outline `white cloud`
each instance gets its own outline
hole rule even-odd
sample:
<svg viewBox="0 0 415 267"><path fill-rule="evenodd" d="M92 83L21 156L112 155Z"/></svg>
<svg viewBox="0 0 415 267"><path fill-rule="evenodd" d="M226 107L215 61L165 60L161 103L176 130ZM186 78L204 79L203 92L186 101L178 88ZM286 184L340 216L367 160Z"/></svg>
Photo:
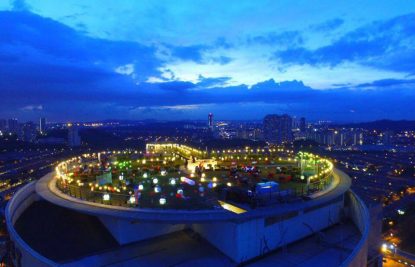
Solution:
<svg viewBox="0 0 415 267"><path fill-rule="evenodd" d="M146 80L146 82L151 83L160 83L165 82L164 80L157 77L151 76Z"/></svg>
<svg viewBox="0 0 415 267"><path fill-rule="evenodd" d="M134 74L135 68L134 69L134 64L130 63L125 65L119 66L113 70L115 71L115 72L120 74L129 76L133 74Z"/></svg>
<svg viewBox="0 0 415 267"><path fill-rule="evenodd" d="M163 109L178 110L192 110L199 109L200 107L200 105L190 104L192 105L182 105L166 106L162 106L159 108Z"/></svg>
<svg viewBox="0 0 415 267"><path fill-rule="evenodd" d="M21 110L26 111L39 111L43 110L43 105L28 105L23 107L22 106Z"/></svg>
<svg viewBox="0 0 415 267"><path fill-rule="evenodd" d="M195 110L199 109L203 106L209 105L207 104L200 105L194 104L190 104L188 105L175 105L157 106L147 106L149 107L142 106L134 108L132 111L137 111L150 110L155 111L160 110L158 111L165 110L181 111L188 110Z"/></svg>

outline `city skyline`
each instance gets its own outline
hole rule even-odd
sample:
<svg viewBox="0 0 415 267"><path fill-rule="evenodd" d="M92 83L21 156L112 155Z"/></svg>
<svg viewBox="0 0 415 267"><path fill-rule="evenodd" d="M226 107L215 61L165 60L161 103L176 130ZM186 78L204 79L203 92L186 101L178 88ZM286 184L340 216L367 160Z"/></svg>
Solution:
<svg viewBox="0 0 415 267"><path fill-rule="evenodd" d="M203 2L196 4L184 1L180 5L125 1L116 5L109 3L102 6L92 2L68 1L63 5L45 1L18 1L0 2L1 31L6 33L0 37L0 97L4 100L0 110L0 117L37 121L39 117L46 117L53 121L88 121L108 119L158 119L167 120L204 119L209 112L220 115L217 119L239 119L260 120L268 113L286 113L299 117L346 122L367 121L381 119L415 119L411 107L414 100L415 51L410 45L414 40L415 3L405 1L395 4L385 1L371 1L364 4L352 1L333 5L323 0L312 4L304 2L294 5L286 1L254 3L248 1L235 3Z"/></svg>

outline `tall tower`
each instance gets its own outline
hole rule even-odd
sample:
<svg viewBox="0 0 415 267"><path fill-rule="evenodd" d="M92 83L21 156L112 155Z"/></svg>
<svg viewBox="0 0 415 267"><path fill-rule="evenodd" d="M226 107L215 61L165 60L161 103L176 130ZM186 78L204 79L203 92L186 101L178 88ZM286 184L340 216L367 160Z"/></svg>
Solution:
<svg viewBox="0 0 415 267"><path fill-rule="evenodd" d="M79 131L77 126L73 125L70 125L68 129L68 145L71 147L79 147L81 144L81 139L79 135Z"/></svg>
<svg viewBox="0 0 415 267"><path fill-rule="evenodd" d="M213 130L213 113L209 113L208 116L208 125L209 129Z"/></svg>
<svg viewBox="0 0 415 267"><path fill-rule="evenodd" d="M44 134L46 131L46 118L42 117L41 119L40 117L39 126L39 130L41 134Z"/></svg>

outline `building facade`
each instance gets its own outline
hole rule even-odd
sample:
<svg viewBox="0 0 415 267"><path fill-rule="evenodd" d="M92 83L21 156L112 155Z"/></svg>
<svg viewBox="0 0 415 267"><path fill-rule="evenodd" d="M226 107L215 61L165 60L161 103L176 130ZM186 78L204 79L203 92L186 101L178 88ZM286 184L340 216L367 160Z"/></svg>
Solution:
<svg viewBox="0 0 415 267"><path fill-rule="evenodd" d="M71 147L79 147L81 144L81 139L79 133L79 129L77 126L73 125L68 128L68 145Z"/></svg>
<svg viewBox="0 0 415 267"><path fill-rule="evenodd" d="M265 141L269 143L275 144L279 144L291 142L293 140L292 127L293 121L290 116L286 114L281 115L271 114L273 115L268 115L264 118L263 122L264 136Z"/></svg>

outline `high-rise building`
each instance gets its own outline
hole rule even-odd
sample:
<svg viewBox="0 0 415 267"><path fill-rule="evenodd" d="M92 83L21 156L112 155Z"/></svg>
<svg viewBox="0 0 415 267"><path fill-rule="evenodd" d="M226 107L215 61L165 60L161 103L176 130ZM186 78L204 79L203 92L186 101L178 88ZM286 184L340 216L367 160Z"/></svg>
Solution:
<svg viewBox="0 0 415 267"><path fill-rule="evenodd" d="M391 142L393 134L393 132L391 131L385 131L380 134L381 140L380 140L383 145L391 145L392 142Z"/></svg>
<svg viewBox="0 0 415 267"><path fill-rule="evenodd" d="M208 125L209 129L210 129L212 130L214 126L213 125L213 113L209 113L208 116Z"/></svg>
<svg viewBox="0 0 415 267"><path fill-rule="evenodd" d="M292 132L292 119L289 115L285 114L281 115L271 114L273 115L267 115L264 119L263 123L264 131L264 135L265 141L271 143L275 144L279 144L288 142L292 141L293 137Z"/></svg>
<svg viewBox="0 0 415 267"><path fill-rule="evenodd" d="M34 142L36 138L36 125L32 122L26 122L28 123L24 123L22 127L21 136L22 140L26 142Z"/></svg>
<svg viewBox="0 0 415 267"><path fill-rule="evenodd" d="M5 131L7 128L7 121L4 119L0 119L0 131Z"/></svg>
<svg viewBox="0 0 415 267"><path fill-rule="evenodd" d="M359 145L363 145L363 134L360 130L352 129L315 129L306 133L306 139L315 141L315 142L329 146L336 146L341 147L345 146L347 147Z"/></svg>
<svg viewBox="0 0 415 267"><path fill-rule="evenodd" d="M46 132L46 118L42 117L41 119L40 117L39 126L39 131L42 135L43 134Z"/></svg>
<svg viewBox="0 0 415 267"><path fill-rule="evenodd" d="M12 133L17 134L21 131L18 130L20 129L19 124L17 119L8 119L7 126L8 131Z"/></svg>
<svg viewBox="0 0 415 267"><path fill-rule="evenodd" d="M300 119L296 118L298 117L293 116L292 119L292 129L295 130L300 128Z"/></svg>
<svg viewBox="0 0 415 267"><path fill-rule="evenodd" d="M353 138L353 145L363 145L363 133L361 132L355 132Z"/></svg>
<svg viewBox="0 0 415 267"><path fill-rule="evenodd" d="M300 117L300 123L299 127L301 132L304 133L306 130L306 120L303 116L301 119Z"/></svg>
<svg viewBox="0 0 415 267"><path fill-rule="evenodd" d="M79 135L79 130L77 126L73 125L70 125L68 129L68 145L71 147L77 147L81 145L81 139Z"/></svg>

